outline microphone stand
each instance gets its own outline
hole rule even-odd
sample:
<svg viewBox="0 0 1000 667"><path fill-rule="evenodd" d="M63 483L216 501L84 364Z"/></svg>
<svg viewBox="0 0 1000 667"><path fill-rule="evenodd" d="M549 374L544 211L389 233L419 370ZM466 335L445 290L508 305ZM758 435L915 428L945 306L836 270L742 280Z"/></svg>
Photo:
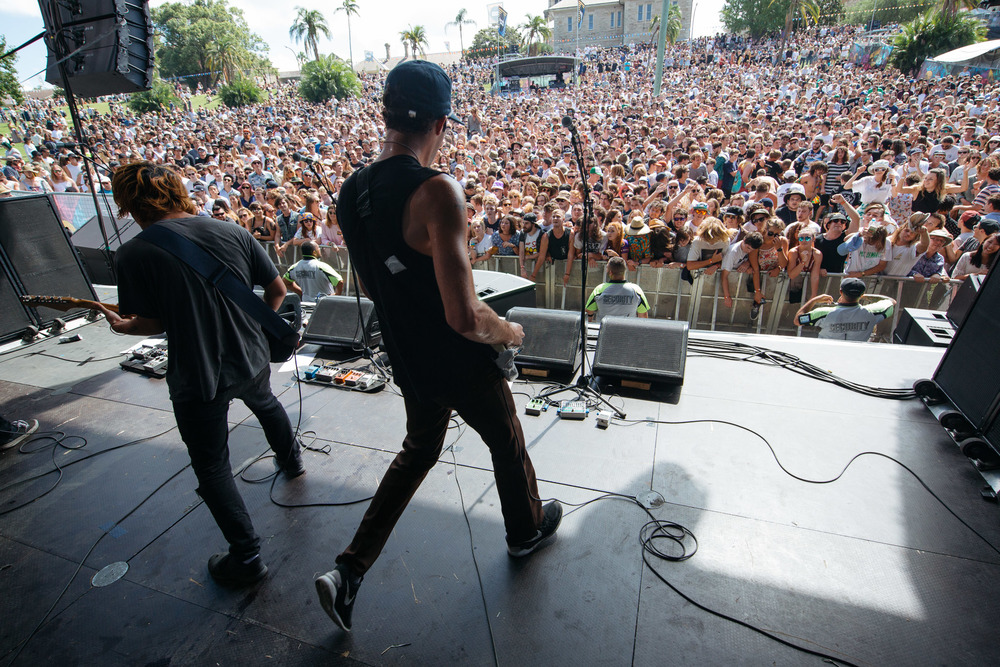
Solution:
<svg viewBox="0 0 1000 667"><path fill-rule="evenodd" d="M626 418L626 414L608 401L597 388L593 377L586 374L588 333L586 308L587 294L588 251L589 229L590 223L593 218L593 205L585 168L582 143L570 116L563 117L562 124L571 132L571 142L577 162L579 174L583 185L583 205L584 211L580 260L581 272L581 293L580 304L581 326L581 374L574 387L568 387L562 391L575 390L579 399L586 395L592 397L608 407L621 419Z"/></svg>

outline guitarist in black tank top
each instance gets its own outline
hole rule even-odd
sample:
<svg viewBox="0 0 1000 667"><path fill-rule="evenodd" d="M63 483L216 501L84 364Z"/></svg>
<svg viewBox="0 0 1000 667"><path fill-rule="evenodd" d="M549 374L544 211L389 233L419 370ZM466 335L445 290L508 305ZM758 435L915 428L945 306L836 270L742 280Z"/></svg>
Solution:
<svg viewBox="0 0 1000 667"><path fill-rule="evenodd" d="M387 471L349 547L336 558L337 567L315 580L321 606L338 626L349 631L354 600L362 578L377 559L409 501L440 454L453 409L479 434L491 451L509 555L527 556L552 540L563 513L556 501L541 506L534 472L510 390L497 365L494 346L519 345L524 337L520 325L503 321L476 296L466 246L465 199L460 185L451 177L427 167L435 162L451 122L461 122L451 111L451 83L442 68L428 61L416 60L398 64L387 76L383 100L386 129L383 150L374 163L351 176L343 185L339 199L338 214L344 239L363 289L375 305L396 382L403 393L408 429L401 449Z"/></svg>

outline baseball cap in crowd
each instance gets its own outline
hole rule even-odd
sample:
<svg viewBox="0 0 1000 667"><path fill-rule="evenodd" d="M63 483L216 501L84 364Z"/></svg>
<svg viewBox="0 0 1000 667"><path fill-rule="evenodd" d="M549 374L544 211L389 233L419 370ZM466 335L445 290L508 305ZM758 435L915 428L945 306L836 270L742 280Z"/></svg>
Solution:
<svg viewBox="0 0 1000 667"><path fill-rule="evenodd" d="M265 183L265 189L275 189L279 187L278 183L275 180L271 179L267 179Z"/></svg>
<svg viewBox="0 0 1000 667"><path fill-rule="evenodd" d="M980 217L979 213L973 210L964 212L958 221L962 224L966 224L970 222L974 225Z"/></svg>
<svg viewBox="0 0 1000 667"><path fill-rule="evenodd" d="M195 184L192 188L194 192L205 192L206 188L204 184L199 182Z"/></svg>
<svg viewBox="0 0 1000 667"><path fill-rule="evenodd" d="M603 173L601 168L597 166L593 166L592 168L591 166L589 173L591 174L595 174L599 176L603 176Z"/></svg>
<svg viewBox="0 0 1000 667"><path fill-rule="evenodd" d="M952 235L944 229L938 229L933 231L928 235L931 237L936 237L944 239L948 241L954 240L953 239Z"/></svg>
<svg viewBox="0 0 1000 667"><path fill-rule="evenodd" d="M385 92L391 111L406 114L411 118L436 119L444 116L456 123L463 124L460 118L453 113L451 105L451 80L439 65L425 60L411 60L399 64L390 71L386 79Z"/></svg>
<svg viewBox="0 0 1000 667"><path fill-rule="evenodd" d="M504 183L499 180L497 180L492 184L491 189L504 189L505 187Z"/></svg>
<svg viewBox="0 0 1000 667"><path fill-rule="evenodd" d="M870 166L870 170L874 172L878 170L888 170L891 165L887 160L877 160Z"/></svg>
<svg viewBox="0 0 1000 667"><path fill-rule="evenodd" d="M931 155L935 155L939 154L942 155L946 154L945 148L938 146L931 150Z"/></svg>
<svg viewBox="0 0 1000 667"><path fill-rule="evenodd" d="M701 211L705 212L709 211L707 203L703 202L696 202L692 207L692 211Z"/></svg>
<svg viewBox="0 0 1000 667"><path fill-rule="evenodd" d="M909 155L922 154L923 154L923 149L919 147L913 147L915 148L911 148L908 152Z"/></svg>
<svg viewBox="0 0 1000 667"><path fill-rule="evenodd" d="M840 286L840 291L849 298L854 299L860 298L866 292L866 285L862 279L853 277L849 277L842 280Z"/></svg>
<svg viewBox="0 0 1000 667"><path fill-rule="evenodd" d="M794 170L790 169L783 173L783 179L794 178L798 175L797 174Z"/></svg>

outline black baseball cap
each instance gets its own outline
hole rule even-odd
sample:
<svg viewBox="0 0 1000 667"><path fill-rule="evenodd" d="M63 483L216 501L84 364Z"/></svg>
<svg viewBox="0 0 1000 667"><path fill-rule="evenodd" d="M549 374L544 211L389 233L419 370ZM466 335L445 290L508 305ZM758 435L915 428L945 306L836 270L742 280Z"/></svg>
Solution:
<svg viewBox="0 0 1000 667"><path fill-rule="evenodd" d="M453 113L451 105L451 80L439 65L425 60L410 60L399 64L390 71L386 79L385 90L389 108L394 112L407 114L412 118L435 119L443 116L456 123L463 124L460 118Z"/></svg>
<svg viewBox="0 0 1000 667"><path fill-rule="evenodd" d="M859 298L866 292L866 285L860 278L849 277L843 279L840 285L840 291L846 296L853 299Z"/></svg>

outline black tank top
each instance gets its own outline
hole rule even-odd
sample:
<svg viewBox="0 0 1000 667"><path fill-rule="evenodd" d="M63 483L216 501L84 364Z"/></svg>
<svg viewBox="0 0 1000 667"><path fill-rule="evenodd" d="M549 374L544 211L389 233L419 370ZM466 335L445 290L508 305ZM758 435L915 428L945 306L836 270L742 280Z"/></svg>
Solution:
<svg viewBox="0 0 1000 667"><path fill-rule="evenodd" d="M827 240L824 234L817 236L815 240L815 246L822 254L821 269L825 270L829 273L842 273L844 268L846 257L837 253L837 247L845 241L846 237L846 233L842 233L840 236L832 240Z"/></svg>
<svg viewBox="0 0 1000 667"><path fill-rule="evenodd" d="M372 216L362 221L358 209L359 173L354 173L344 184L339 198L338 215L344 240L352 263L374 303L396 382L407 394L423 400L432 399L500 373L494 362L496 354L492 347L472 341L458 334L447 323L431 257L421 254L406 244L401 230L404 208L413 192L429 178L441 175L439 171L422 167L412 156L402 155L377 162L365 168L368 176Z"/></svg>
<svg viewBox="0 0 1000 667"><path fill-rule="evenodd" d="M927 193L922 187L912 202L912 212L936 213L942 201L936 197L936 193Z"/></svg>
<svg viewBox="0 0 1000 667"><path fill-rule="evenodd" d="M568 258L569 243L570 237L570 233L564 228L563 234L561 238L556 238L552 230L548 234L548 245L547 252L550 257L555 260L564 260Z"/></svg>

